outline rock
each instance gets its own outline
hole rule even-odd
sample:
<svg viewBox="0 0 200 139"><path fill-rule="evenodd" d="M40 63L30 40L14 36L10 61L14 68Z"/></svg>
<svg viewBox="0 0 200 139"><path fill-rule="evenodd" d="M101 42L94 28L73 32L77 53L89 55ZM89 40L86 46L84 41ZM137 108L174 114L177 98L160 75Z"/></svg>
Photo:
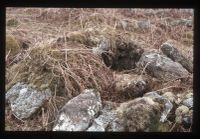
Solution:
<svg viewBox="0 0 200 139"><path fill-rule="evenodd" d="M151 25L151 24L149 20L148 21L142 20L144 21L138 21L137 24L139 28L144 29L149 29Z"/></svg>
<svg viewBox="0 0 200 139"><path fill-rule="evenodd" d="M115 49L111 52L113 53L112 58L112 63L111 68L114 70L118 70L118 71L134 69L136 67L136 63L140 58L142 54L144 51L137 42L132 41L128 41L128 42L123 40L123 39L118 38L115 43L115 48L112 49Z"/></svg>
<svg viewBox="0 0 200 139"><path fill-rule="evenodd" d="M10 103L12 111L17 118L24 119L28 118L34 114L44 103L47 100L51 97L51 91L48 89L41 91L36 90L32 88L26 84L21 83L16 83L11 89L10 88L6 94L6 100Z"/></svg>
<svg viewBox="0 0 200 139"><path fill-rule="evenodd" d="M141 97L143 94L149 90L148 79L143 76L134 75L130 74L116 74L115 77L116 81L115 88L116 92L117 92L121 94L126 97L131 98Z"/></svg>
<svg viewBox="0 0 200 139"><path fill-rule="evenodd" d="M177 19L179 20L175 20L171 22L171 25L173 26L184 25L182 26L192 27L193 25L193 21L190 19Z"/></svg>
<svg viewBox="0 0 200 139"><path fill-rule="evenodd" d="M185 128L190 128L192 124L193 114L193 110L190 110L188 114L185 115L182 119L182 123Z"/></svg>
<svg viewBox="0 0 200 139"><path fill-rule="evenodd" d="M186 105L190 107L193 105L193 93L189 91L192 91L190 90L187 92L182 93L175 95L177 96L177 100L176 98L175 103L178 105L183 104L184 106L183 101L185 101L184 104L185 103L186 104L185 107ZM186 101L184 100L188 100Z"/></svg>
<svg viewBox="0 0 200 139"><path fill-rule="evenodd" d="M118 111L123 111L123 119L126 131L135 132L142 131L140 132L145 132L158 131L159 123L159 118L161 115L161 111L160 113L161 108L158 103L153 101L151 98L144 97L142 98L137 98L128 102L122 103L118 109Z"/></svg>
<svg viewBox="0 0 200 139"><path fill-rule="evenodd" d="M66 103L61 110L59 116L58 115L58 120L55 125L53 129L53 131L84 131L88 129L90 124L91 124L93 119L97 116L102 107L101 100L99 92L98 92L93 89L86 89L79 95L75 97Z"/></svg>
<svg viewBox="0 0 200 139"><path fill-rule="evenodd" d="M171 92L166 92L161 96L165 97L173 103L174 101L175 103L175 95Z"/></svg>
<svg viewBox="0 0 200 139"><path fill-rule="evenodd" d="M138 24L138 22L136 21L131 21L126 19L122 19L122 20L117 21L116 26L117 29L120 29L129 31L133 31L139 27Z"/></svg>
<svg viewBox="0 0 200 139"><path fill-rule="evenodd" d="M193 98L190 98L183 100L182 104L188 107L188 108L192 108L193 106Z"/></svg>
<svg viewBox="0 0 200 139"><path fill-rule="evenodd" d="M185 99L192 98L193 96L193 92L190 92L190 91L185 95Z"/></svg>
<svg viewBox="0 0 200 139"><path fill-rule="evenodd" d="M188 112L189 114L189 108L183 105L182 105L178 107L175 112L176 118L176 122L178 123L182 123L182 120L185 114L186 115Z"/></svg>
<svg viewBox="0 0 200 139"><path fill-rule="evenodd" d="M119 20L116 24L116 28L119 29L124 29L125 30L131 25L129 21L125 20Z"/></svg>
<svg viewBox="0 0 200 139"><path fill-rule="evenodd" d="M116 118L117 114L115 111L116 107L116 104L113 102L107 102L105 103L104 104L102 111L101 109L101 114L96 118L94 120L92 124L87 130L88 131L107 131L107 129L110 125L112 121L113 122L117 117ZM116 129L110 128L110 130L117 130L118 132L118 129L114 128Z"/></svg>
<svg viewBox="0 0 200 139"><path fill-rule="evenodd" d="M15 27L19 25L19 21L16 19L9 19L6 24L6 25L11 27Z"/></svg>
<svg viewBox="0 0 200 139"><path fill-rule="evenodd" d="M127 131L126 128L124 121L124 117L123 117L122 113L116 112L114 118L114 120L108 125L107 130L107 131L116 132L123 132Z"/></svg>
<svg viewBox="0 0 200 139"><path fill-rule="evenodd" d="M148 97L152 99L156 102L157 102L163 106L164 108L162 111L162 113L160 119L161 122L165 122L168 115L172 109L173 107L172 103L165 97L164 96L160 96L160 95L156 93L158 92L148 92L150 93L146 93L144 96L144 97Z"/></svg>
<svg viewBox="0 0 200 139"><path fill-rule="evenodd" d="M106 39L107 38L102 38L98 44L97 43L97 47L93 47L92 49L93 53L94 53L101 56L102 53L108 51L110 48L110 40Z"/></svg>
<svg viewBox="0 0 200 139"><path fill-rule="evenodd" d="M152 76L162 80L167 81L175 79L182 77L188 76L189 75L188 71L184 68L183 69L182 65L176 62L175 62L163 55L161 55L157 53L144 53L141 57L138 63L137 62L138 67L142 68L143 69L145 68L148 74Z"/></svg>
<svg viewBox="0 0 200 139"><path fill-rule="evenodd" d="M167 42L166 42L162 44L161 47L162 52L168 57L172 59L174 61L179 63L186 69L191 73L193 73L193 65L192 61L191 61L184 56L184 55L179 52L177 48L176 49L174 45Z"/></svg>

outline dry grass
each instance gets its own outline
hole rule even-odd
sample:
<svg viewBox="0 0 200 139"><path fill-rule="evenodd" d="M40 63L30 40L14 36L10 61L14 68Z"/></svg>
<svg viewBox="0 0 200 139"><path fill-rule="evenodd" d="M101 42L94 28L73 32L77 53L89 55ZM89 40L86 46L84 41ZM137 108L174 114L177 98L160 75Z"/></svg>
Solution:
<svg viewBox="0 0 200 139"><path fill-rule="evenodd" d="M119 38L125 41L134 41L139 43L146 50L153 50L158 51L161 44L168 40L172 40L185 55L192 60L193 58L193 26L189 27L182 25L172 26L170 22L180 19L191 19L193 15L192 11L181 9L104 9L95 9L55 8L7 8L6 17L6 22L10 22L6 28L6 34L10 34L16 38L20 43L18 44L22 47L23 42L28 42L30 48L26 49L21 49L20 52L10 58L10 51L6 51L6 86L8 90L14 84L19 81L25 82L39 89L50 87L54 95L31 120L21 121L15 118L11 113L8 107L6 107L6 127L11 128L7 130L51 130L53 122L58 111L64 103L81 92L84 88L97 88L101 93L102 100L120 101L120 96L112 89L115 83L112 70L105 66L101 58L92 53L91 48L96 46L103 37L112 40L112 49L115 49L115 40ZM192 75L191 76L167 82L160 81L152 90L161 90L179 92L187 89L192 89ZM148 21L151 26L143 29L138 25L140 21ZM144 70L139 74L146 74Z"/></svg>

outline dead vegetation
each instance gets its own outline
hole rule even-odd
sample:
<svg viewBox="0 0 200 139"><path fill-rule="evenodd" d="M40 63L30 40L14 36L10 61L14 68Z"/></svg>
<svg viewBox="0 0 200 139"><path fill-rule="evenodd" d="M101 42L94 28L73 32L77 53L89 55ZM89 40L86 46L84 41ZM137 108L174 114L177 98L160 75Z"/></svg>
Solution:
<svg viewBox="0 0 200 139"><path fill-rule="evenodd" d="M100 91L102 99L111 101L120 102L127 100L128 98L121 99L121 96L114 91L115 83L114 74L119 72L114 70L118 69L120 63L115 63L113 67L104 63L102 58L92 53L92 48L98 46L102 40L109 40L111 48L108 53L109 56L115 57L119 57L118 49L116 46L117 43L122 44L126 42L126 48L130 42L140 46L145 50L158 51L161 44L170 39L177 43L180 49L189 59L193 59L193 53L191 48L193 47L193 27L188 27L180 25L174 26L170 25L172 21L184 18L192 18L193 14L184 10L172 9L150 9L146 10L142 9L84 9L64 8L57 9L49 8L45 9L39 8L7 8L6 19L7 24L6 33L8 35L6 42L6 91L17 82L25 82L38 89L50 88L54 95L35 116L29 121L21 121L13 116L8 108L6 108L6 126L7 130L51 130L52 124L59 109L71 98L77 95L85 88L94 88ZM153 82L151 90L179 92L192 89L192 76L187 77L167 82L157 80ZM134 69L127 68L119 73L134 73ZM137 71L141 76L146 74L145 69L141 69L141 71ZM122 63L126 62L122 60Z"/></svg>

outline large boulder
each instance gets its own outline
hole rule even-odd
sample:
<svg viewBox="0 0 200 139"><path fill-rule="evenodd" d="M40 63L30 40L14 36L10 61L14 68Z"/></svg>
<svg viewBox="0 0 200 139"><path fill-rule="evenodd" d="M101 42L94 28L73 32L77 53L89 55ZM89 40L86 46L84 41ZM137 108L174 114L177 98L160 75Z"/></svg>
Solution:
<svg viewBox="0 0 200 139"><path fill-rule="evenodd" d="M44 102L50 98L52 94L50 90L48 89L46 89L42 91L36 90L32 88L26 84L21 83L16 83L11 89L10 88L6 94L6 101L10 103L11 109L14 115L15 116L20 119L24 119L28 118L34 114L44 103Z"/></svg>
<svg viewBox="0 0 200 139"><path fill-rule="evenodd" d="M66 103L61 110L59 116L58 114L58 119L53 129L53 131L83 131L87 130L92 123L93 119L97 116L102 107L101 99L100 96L99 92L98 92L93 89L86 89L79 95L75 97Z"/></svg>
<svg viewBox="0 0 200 139"><path fill-rule="evenodd" d="M122 111L123 115L123 119L125 127L125 131L136 132L140 131L145 132L158 131L159 129L159 119L161 115L161 108L157 102L154 102L151 98L145 97L141 97L143 98L137 98L128 102L122 103L120 107L119 106L118 111Z"/></svg>
<svg viewBox="0 0 200 139"><path fill-rule="evenodd" d="M170 58L174 61L179 63L186 69L191 73L193 72L193 65L192 61L188 59L179 51L178 50L174 45L169 43L170 42L166 42L161 45L161 50L166 56Z"/></svg>
<svg viewBox="0 0 200 139"><path fill-rule="evenodd" d="M145 71L152 76L162 80L167 81L175 79L182 77L185 77L189 75L189 72L180 64L176 62L175 62L167 57L163 55L161 55L157 53L143 53L143 54L140 59L138 63L137 64L139 68L145 69Z"/></svg>
<svg viewBox="0 0 200 139"><path fill-rule="evenodd" d="M159 95L156 91L152 91L154 92L149 92L144 95L144 97L146 97L150 98L155 102L159 103L159 104L162 108L160 120L161 122L165 122L167 118L168 114L169 114L173 107L173 105L167 97Z"/></svg>

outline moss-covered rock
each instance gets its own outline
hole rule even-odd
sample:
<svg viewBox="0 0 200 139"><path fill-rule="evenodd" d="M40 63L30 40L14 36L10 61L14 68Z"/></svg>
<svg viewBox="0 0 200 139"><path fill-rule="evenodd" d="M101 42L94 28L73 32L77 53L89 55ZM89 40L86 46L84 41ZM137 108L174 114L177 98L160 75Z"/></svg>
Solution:
<svg viewBox="0 0 200 139"><path fill-rule="evenodd" d="M9 19L6 24L7 26L12 27L10 26L15 26L19 25L19 21L16 19Z"/></svg>

